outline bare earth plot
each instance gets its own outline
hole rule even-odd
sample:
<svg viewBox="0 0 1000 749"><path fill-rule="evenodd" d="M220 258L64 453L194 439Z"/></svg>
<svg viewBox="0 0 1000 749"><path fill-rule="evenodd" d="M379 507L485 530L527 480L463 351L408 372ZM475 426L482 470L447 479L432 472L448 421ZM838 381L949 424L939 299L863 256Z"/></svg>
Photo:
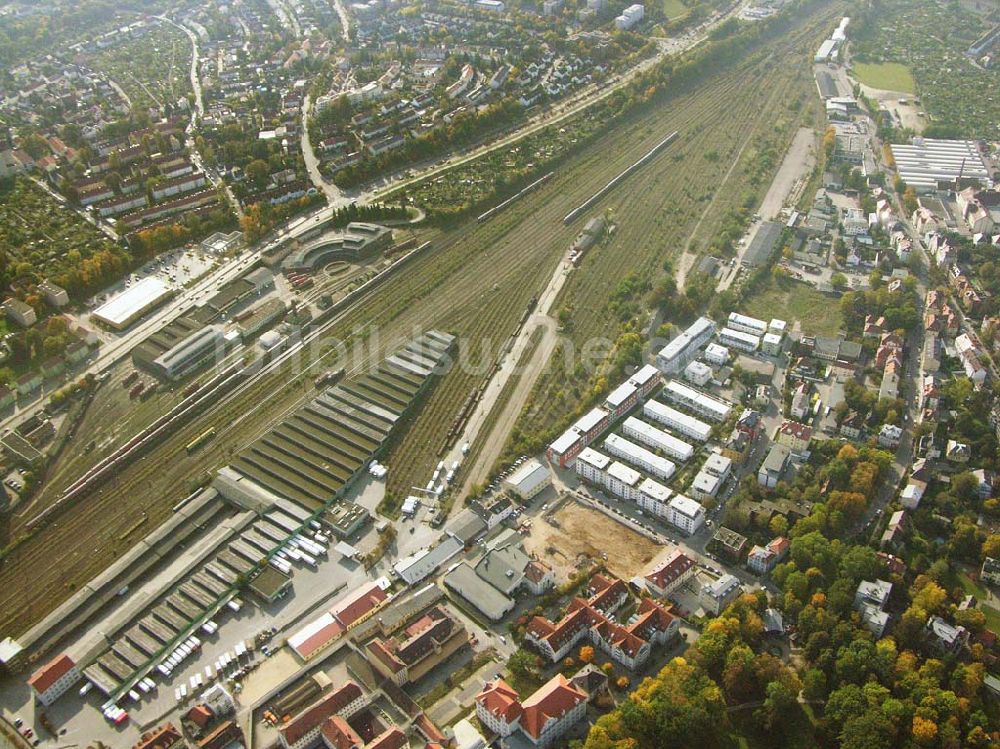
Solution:
<svg viewBox="0 0 1000 749"><path fill-rule="evenodd" d="M534 521L530 535L525 538L526 549L553 567L559 580L564 580L577 569L578 563L587 559L600 561L602 553L608 552L607 568L615 575L627 580L645 570L660 551L661 547L601 513L569 500L549 516L555 523L550 523L540 517Z"/></svg>
<svg viewBox="0 0 1000 749"><path fill-rule="evenodd" d="M487 368L474 366L493 357L515 329L531 297L541 291L580 226L564 227L562 217L674 129L682 132L679 140L595 208L596 213L614 204L620 230L614 242L594 254L591 269L575 272L566 286L577 286L573 299L581 331L607 331L605 301L628 270L650 274L673 253L721 175L730 168L723 155L734 152L752 131L776 132L773 110L798 86L793 57L810 49L822 29L788 32L789 42L775 43L768 57L726 67L608 130L528 200L482 225L468 224L446 233L434 248L357 305L329 333L341 338L367 326L378 331L365 339L369 348L356 366L375 360L413 335L434 326L459 335L459 351L467 360L436 384L412 420L403 426L387 457L390 494L399 502L414 483L425 483L462 402L484 379ZM9 549L0 569L0 632L17 634L41 618L128 547L119 537L145 512L147 528L156 527L187 492L190 479L227 463L233 453L313 392L313 369L296 380L296 369L290 365L264 377L179 430L100 491L59 513L52 522ZM192 457L185 454L184 445L211 426L218 430L217 437ZM789 119L780 135L787 144L798 124ZM579 402L558 403L560 419ZM723 157L714 162L703 157L713 147ZM776 64L778 51L788 56L788 65ZM78 432L79 447L91 439Z"/></svg>

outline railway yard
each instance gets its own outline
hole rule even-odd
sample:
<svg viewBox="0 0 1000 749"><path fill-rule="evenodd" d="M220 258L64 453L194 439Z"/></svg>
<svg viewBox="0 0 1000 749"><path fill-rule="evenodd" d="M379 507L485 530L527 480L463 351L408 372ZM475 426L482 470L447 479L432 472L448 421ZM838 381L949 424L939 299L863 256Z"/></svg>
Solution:
<svg viewBox="0 0 1000 749"><path fill-rule="evenodd" d="M622 337L638 333L646 295L686 255L711 255L713 238L752 213L800 127L815 127L822 120L806 58L837 13L821 2L727 58L690 56L676 65L699 70L638 101L555 164L541 163L513 197L444 219L416 204L418 218L276 233L258 246L238 249L239 276L191 278L207 287L198 298L100 373L32 496L16 505L2 529L0 568L0 640L9 635L26 651L31 671L63 652L79 665L87 686L43 718L67 726L66 746L91 740L92 718L78 716L80 700L104 713L125 744L171 715L210 682L226 680L247 691L236 719L252 746L287 746L288 717L324 690L322 672L335 660L338 679L357 679L373 697L371 733L388 724L432 740L436 730L402 689L359 666L361 639L396 631L413 612L460 622L460 641L503 661L516 647L436 582L416 587L433 573L467 572L483 550L463 535L483 487L511 457L534 453L622 375ZM563 582L596 565L625 581L642 572L666 549L668 539L636 518L602 512L583 495L556 485L535 519L501 533L527 536L521 550ZM432 174L439 193L460 192L468 164ZM608 229L584 254L573 251L596 218ZM34 704L22 683L0 686L5 703ZM540 132L555 140L573 128L571 120ZM127 702L134 724L119 728L119 708ZM349 619L362 604L379 617ZM608 559L608 545L627 550Z"/></svg>
<svg viewBox="0 0 1000 749"><path fill-rule="evenodd" d="M606 299L627 272L654 273L698 219L699 209L718 191L716 214L698 226L706 236L721 221L725 208L746 200L748 152L727 181L728 161L746 142L765 133L776 140L790 141L799 122L798 97L806 91L807 76L794 65L777 64L809 48L820 20L812 18L766 49L693 83L683 84L661 101L642 107L599 137L528 199L481 225L471 221L441 233L433 248L339 314L323 335L365 345L356 371L419 331L435 327L458 335L461 366L454 367L430 393L418 414L405 418L388 446L389 479L385 509L394 513L410 485L436 462L458 407L480 383L533 297L558 263L578 230L561 222L567 213L676 129L679 138L628 181L628 200L613 192L593 209L610 211L619 230L611 242L571 275L558 305L573 311L572 342L614 330L606 307L588 300ZM323 347L311 362L291 357L207 408L195 421L181 428L86 499L65 507L53 521L26 534L14 522L12 544L0 570L2 630L18 632L39 619L131 545L138 507L148 529L168 518L172 506L190 491L190 480L218 467L311 396L312 376L333 364ZM579 382L564 388L562 375L550 366L538 387L529 420L550 420L573 396ZM193 456L185 455L184 446L211 426L218 436ZM33 569L30 586L22 584L26 569Z"/></svg>

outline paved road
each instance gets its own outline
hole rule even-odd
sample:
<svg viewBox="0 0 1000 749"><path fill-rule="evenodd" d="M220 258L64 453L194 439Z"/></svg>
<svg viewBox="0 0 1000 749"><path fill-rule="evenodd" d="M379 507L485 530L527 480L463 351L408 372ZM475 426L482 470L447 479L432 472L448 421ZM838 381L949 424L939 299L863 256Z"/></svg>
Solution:
<svg viewBox="0 0 1000 749"><path fill-rule="evenodd" d="M460 511L473 485L484 481L501 452L537 380L555 349L558 341L557 324L549 313L571 270L562 257L547 286L538 299L536 310L521 328L510 350L491 379L459 438L445 460L447 465L462 459L461 446L475 441L496 407L501 394L512 376L521 371L521 380L517 389L507 401L503 403L483 446L465 473L466 477L459 496L452 509L453 515ZM542 329L542 339L530 360L522 361L532 337L537 329Z"/></svg>
<svg viewBox="0 0 1000 749"><path fill-rule="evenodd" d="M334 7L340 19L341 25L341 34L345 42L349 42L351 25L350 17L342 1L343 0L333 0Z"/></svg>
<svg viewBox="0 0 1000 749"><path fill-rule="evenodd" d="M302 129L300 141L301 150L306 168L313 185L324 193L328 202L332 205L339 204L342 200L343 195L341 190L334 184L324 178L319 169L319 161L316 156L309 135L309 120L311 113L311 96L307 93L304 97L301 111L302 123Z"/></svg>
<svg viewBox="0 0 1000 749"><path fill-rule="evenodd" d="M729 288L739 274L743 257L764 222L772 221L777 218L796 185L811 173L815 162L816 146L816 134L812 128L803 127L798 130L758 210L761 220L753 225L745 238L745 243L740 248L731 271L720 280L716 290L721 292Z"/></svg>

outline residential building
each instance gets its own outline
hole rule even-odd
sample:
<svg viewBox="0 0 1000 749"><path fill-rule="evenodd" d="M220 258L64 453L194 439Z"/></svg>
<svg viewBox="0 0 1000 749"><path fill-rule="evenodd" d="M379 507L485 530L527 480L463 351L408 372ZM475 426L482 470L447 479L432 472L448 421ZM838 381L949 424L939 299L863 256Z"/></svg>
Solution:
<svg viewBox="0 0 1000 749"><path fill-rule="evenodd" d="M881 429L878 436L878 444L883 447L894 449L899 446L902 436L902 428L895 425L888 424L884 424Z"/></svg>
<svg viewBox="0 0 1000 749"><path fill-rule="evenodd" d="M70 300L66 290L47 279L42 281L38 286L38 290L45 299L48 304L57 309L68 305Z"/></svg>
<svg viewBox="0 0 1000 749"><path fill-rule="evenodd" d="M703 442L707 441L711 434L712 426L694 417L654 400L649 400L643 406L643 415L684 436Z"/></svg>
<svg viewBox="0 0 1000 749"><path fill-rule="evenodd" d="M669 480L677 470L675 464L643 447L615 434L611 434L605 439L603 447L609 454L622 459L628 463L652 475L664 480Z"/></svg>
<svg viewBox="0 0 1000 749"><path fill-rule="evenodd" d="M779 444L787 446L793 452L797 454L801 454L807 451L813 432L812 428L806 425L796 421L784 420L777 430L774 441Z"/></svg>
<svg viewBox="0 0 1000 749"><path fill-rule="evenodd" d="M667 522L689 535L698 531L705 524L705 511L699 502L683 495L677 494L669 502L668 509Z"/></svg>
<svg viewBox="0 0 1000 749"><path fill-rule="evenodd" d="M634 615L623 625L613 619L612 615L629 599L628 588L624 583L598 574L593 576L588 587L586 599L578 597L573 599L565 616L558 623L536 615L526 627L525 639L552 662L561 661L581 640L587 640L620 664L631 670L641 667L652 653L653 646L667 641L677 634L679 623L669 610L651 599L642 599Z"/></svg>
<svg viewBox="0 0 1000 749"><path fill-rule="evenodd" d="M71 657L65 654L61 654L33 673L28 681L28 685L31 689L37 702L46 707L50 705L81 679L81 672Z"/></svg>
<svg viewBox="0 0 1000 749"><path fill-rule="evenodd" d="M700 600L707 613L717 616L742 593L742 588L738 578L731 574L725 573L716 580L703 586L700 592Z"/></svg>
<svg viewBox="0 0 1000 749"><path fill-rule="evenodd" d="M550 461L557 462L560 467L565 468L571 467L577 455L610 425L611 417L610 413L601 408L594 408L578 420L565 432L550 445L547 451L547 456Z"/></svg>
<svg viewBox="0 0 1000 749"><path fill-rule="evenodd" d="M727 348L716 343L709 343L706 347L703 356L704 360L709 364L713 366L724 366L729 359L730 354Z"/></svg>
<svg viewBox="0 0 1000 749"><path fill-rule="evenodd" d="M20 300L15 298L9 298L2 304L6 318L25 328L32 326L37 322L37 317L35 311L31 306Z"/></svg>
<svg viewBox="0 0 1000 749"><path fill-rule="evenodd" d="M854 607L861 617L862 624L878 638L883 636L889 622L889 616L885 611L892 589L892 583L881 580L863 581L858 585L854 600Z"/></svg>
<svg viewBox="0 0 1000 749"><path fill-rule="evenodd" d="M767 332L769 327L766 321L733 312L729 314L727 327L730 329L751 334L758 337L762 336Z"/></svg>
<svg viewBox="0 0 1000 749"><path fill-rule="evenodd" d="M284 749L302 749L313 746L319 738L323 726L330 717L338 716L346 720L368 705L369 699L357 684L349 680L342 686L329 692L306 708L281 727L278 732L281 744Z"/></svg>
<svg viewBox="0 0 1000 749"><path fill-rule="evenodd" d="M722 344L749 353L757 351L760 347L762 337L726 327L719 332L719 339Z"/></svg>
<svg viewBox="0 0 1000 749"><path fill-rule="evenodd" d="M758 472L758 483L765 488L774 488L782 476L788 464L791 450L785 445L773 443L768 453Z"/></svg>
<svg viewBox="0 0 1000 749"><path fill-rule="evenodd" d="M764 546L755 545L748 554L746 563L749 570L759 575L768 574L786 556L790 548L790 541L784 537L777 537Z"/></svg>
<svg viewBox="0 0 1000 749"><path fill-rule="evenodd" d="M673 494L672 490L648 477L639 484L636 502L639 508L655 517L666 518L669 513L669 501Z"/></svg>
<svg viewBox="0 0 1000 749"><path fill-rule="evenodd" d="M932 615L928 620L925 626L925 634L931 647L943 653L953 653L965 647L969 638L969 633L964 627L952 625L937 615Z"/></svg>
<svg viewBox="0 0 1000 749"><path fill-rule="evenodd" d="M644 578L645 585L654 595L666 598L671 596L674 592L685 585L695 574L697 567L695 560L685 554L679 549L674 549L666 558L655 566Z"/></svg>
<svg viewBox="0 0 1000 749"><path fill-rule="evenodd" d="M701 317L659 351L657 355L657 366L663 374L671 375L681 372L688 362L694 359L699 349L712 338L715 332L715 325L708 317Z"/></svg>
<svg viewBox="0 0 1000 749"><path fill-rule="evenodd" d="M712 369L707 365L699 361L695 360L688 363L684 370L683 377L688 381L697 386L703 386L711 380L713 375Z"/></svg>
<svg viewBox="0 0 1000 749"><path fill-rule="evenodd" d="M949 461L962 464L967 463L971 458L971 448L968 444L962 443L949 439L947 443L944 458Z"/></svg>
<svg viewBox="0 0 1000 749"><path fill-rule="evenodd" d="M778 356L782 353L783 345L783 336L778 334L769 332L764 335L761 340L761 350L766 354L770 356Z"/></svg>
<svg viewBox="0 0 1000 749"><path fill-rule="evenodd" d="M735 564L741 564L748 545L748 539L744 536L728 528L722 526L717 530L710 543L715 552L723 556L731 562Z"/></svg>
<svg viewBox="0 0 1000 749"><path fill-rule="evenodd" d="M395 636L387 638L377 637L365 646L365 653L371 666L381 674L399 686L418 680L448 658L469 640L463 626L439 606L435 606L412 619Z"/></svg>
<svg viewBox="0 0 1000 749"><path fill-rule="evenodd" d="M721 487L730 474L732 467L732 459L718 453L712 452L708 457L699 472L692 481L691 490L697 499L703 499L711 497L715 497Z"/></svg>
<svg viewBox="0 0 1000 749"><path fill-rule="evenodd" d="M622 423L622 431L626 436L654 449L664 453L671 458L680 462L685 462L694 456L694 448L686 442L635 417L630 416Z"/></svg>
<svg viewBox="0 0 1000 749"><path fill-rule="evenodd" d="M627 380L612 391L605 399L604 407L615 418L619 417L636 405L642 397L646 396L661 384L660 373L653 365L644 365Z"/></svg>
<svg viewBox="0 0 1000 749"><path fill-rule="evenodd" d="M665 398L669 401L693 411L698 414L706 417L713 421L720 422L726 420L732 409L732 404L704 393L676 380L670 380L666 385L663 391Z"/></svg>
<svg viewBox="0 0 1000 749"><path fill-rule="evenodd" d="M558 674L528 698L522 702L517 692L500 678L488 683L475 699L477 718L485 727L505 738L519 731L534 746L547 747L585 717L588 694Z"/></svg>
<svg viewBox="0 0 1000 749"><path fill-rule="evenodd" d="M995 559L990 557L986 557L981 568L980 575L980 581L989 585L1000 585L1000 560Z"/></svg>

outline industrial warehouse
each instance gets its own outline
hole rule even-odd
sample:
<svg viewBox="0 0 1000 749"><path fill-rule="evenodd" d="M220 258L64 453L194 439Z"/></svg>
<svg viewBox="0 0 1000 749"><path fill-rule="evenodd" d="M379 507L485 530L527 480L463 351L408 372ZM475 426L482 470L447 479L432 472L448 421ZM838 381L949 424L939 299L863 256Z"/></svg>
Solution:
<svg viewBox="0 0 1000 749"><path fill-rule="evenodd" d="M369 223L353 222L341 231L323 235L316 239L305 243L289 255L281 265L285 271L294 270L311 271L333 260L357 260L387 248L391 244L393 235L391 230L383 226Z"/></svg>
<svg viewBox="0 0 1000 749"><path fill-rule="evenodd" d="M216 487L226 496L256 495L266 505L273 496L287 499L313 512L341 494L370 461L379 454L388 435L403 414L414 404L453 345L455 337L438 331L430 331L387 358L374 371L330 388L286 419L242 452L216 479Z"/></svg>
<svg viewBox="0 0 1000 749"><path fill-rule="evenodd" d="M149 277L142 279L124 292L93 311L92 318L116 330L122 330L128 327L134 322L169 299L174 294L174 290L157 278Z"/></svg>

